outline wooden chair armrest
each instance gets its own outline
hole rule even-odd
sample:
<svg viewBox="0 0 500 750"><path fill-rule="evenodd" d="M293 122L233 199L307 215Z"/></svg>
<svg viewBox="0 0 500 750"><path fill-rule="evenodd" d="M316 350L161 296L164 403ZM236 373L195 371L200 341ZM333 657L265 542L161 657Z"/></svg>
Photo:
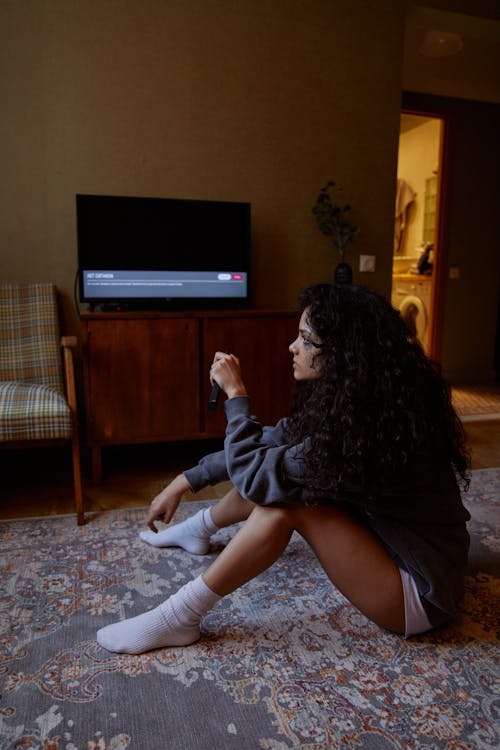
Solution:
<svg viewBox="0 0 500 750"><path fill-rule="evenodd" d="M77 344L77 337L75 336L63 336L61 339L61 346L65 348L67 347L70 348L76 348Z"/></svg>

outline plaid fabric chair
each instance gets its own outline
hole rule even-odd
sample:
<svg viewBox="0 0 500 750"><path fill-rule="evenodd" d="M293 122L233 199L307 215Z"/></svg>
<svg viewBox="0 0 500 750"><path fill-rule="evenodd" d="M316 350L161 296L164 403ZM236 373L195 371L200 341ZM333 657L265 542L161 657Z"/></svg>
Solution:
<svg viewBox="0 0 500 750"><path fill-rule="evenodd" d="M11 448L45 444L49 441L71 441L76 511L79 525L84 522L76 395L72 349L76 344L76 337L60 337L59 330L57 291L54 285L47 283L19 285L13 284L0 285L0 448Z"/></svg>

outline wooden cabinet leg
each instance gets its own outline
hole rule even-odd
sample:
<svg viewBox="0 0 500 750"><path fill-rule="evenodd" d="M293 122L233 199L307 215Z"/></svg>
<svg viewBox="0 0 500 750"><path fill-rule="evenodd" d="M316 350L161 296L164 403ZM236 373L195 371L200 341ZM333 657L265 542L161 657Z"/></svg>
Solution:
<svg viewBox="0 0 500 750"><path fill-rule="evenodd" d="M100 446L94 446L91 448L92 470L92 476L94 484L98 485L102 483L102 450Z"/></svg>

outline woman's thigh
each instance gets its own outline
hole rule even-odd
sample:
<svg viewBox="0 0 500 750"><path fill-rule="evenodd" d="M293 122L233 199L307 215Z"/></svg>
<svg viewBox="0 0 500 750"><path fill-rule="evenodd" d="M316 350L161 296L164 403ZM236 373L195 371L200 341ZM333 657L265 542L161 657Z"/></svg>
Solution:
<svg viewBox="0 0 500 750"><path fill-rule="evenodd" d="M342 509L321 507L286 508L289 521L311 546L332 583L366 616L380 626L399 633L405 633L404 598L399 568L390 557L381 542L371 530Z"/></svg>

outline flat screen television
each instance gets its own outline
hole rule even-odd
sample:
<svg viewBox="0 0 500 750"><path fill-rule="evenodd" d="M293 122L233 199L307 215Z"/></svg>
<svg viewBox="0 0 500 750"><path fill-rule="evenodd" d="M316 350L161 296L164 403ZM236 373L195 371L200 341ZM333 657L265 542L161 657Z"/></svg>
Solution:
<svg viewBox="0 0 500 750"><path fill-rule="evenodd" d="M245 307L249 297L251 203L241 202L76 194L76 209L79 285L80 301L104 309L151 309L201 307L214 308Z"/></svg>

